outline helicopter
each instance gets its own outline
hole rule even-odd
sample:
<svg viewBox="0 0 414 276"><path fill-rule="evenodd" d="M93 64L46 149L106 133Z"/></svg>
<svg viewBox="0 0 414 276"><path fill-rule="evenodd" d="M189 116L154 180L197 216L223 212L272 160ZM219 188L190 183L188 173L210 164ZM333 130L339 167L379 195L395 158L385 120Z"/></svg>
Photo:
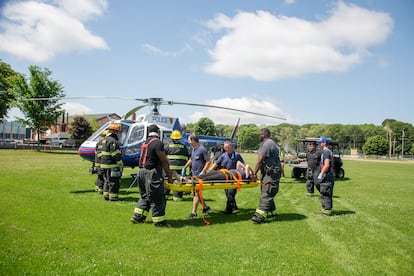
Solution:
<svg viewBox="0 0 414 276"><path fill-rule="evenodd" d="M179 130L182 134L182 142L189 147L188 136L192 133L184 132L178 117L164 116L160 114L159 109L161 105L183 105L203 107L227 110L251 114L275 119L286 120L282 117L243 110L220 106L195 103L168 101L161 98L146 98L142 99L138 98L112 97L100 96L96 97L86 96L81 97L42 98L31 98L27 99L32 101L55 100L80 99L118 99L139 101L144 104L137 106L129 111L119 120L110 120L104 124L86 140L82 143L78 149L79 156L91 162L95 162L95 155L96 145L102 134L111 124L115 123L120 124L121 128L118 134L124 167L129 167L133 168L138 166L140 153L142 144L146 141L148 135L147 131L148 125L155 124L160 128L160 139L165 143L169 142L172 131ZM229 137L225 137L198 135L200 143L207 148L214 147L219 141L222 145L226 140L230 140L235 147L238 144L234 140L238 131L240 119L238 119ZM138 110L148 106L152 108L149 114L136 115L134 119L127 119L136 114Z"/></svg>
<svg viewBox="0 0 414 276"><path fill-rule="evenodd" d="M168 101L159 98L148 98L144 99L133 99L145 103L136 107L128 112L119 120L113 120L109 121L103 125L85 141L79 147L78 152L81 157L92 162L95 160L95 153L96 145L100 138L102 132L108 128L110 124L115 123L120 124L121 128L118 134L121 147L123 166L134 168L138 166L141 147L146 140L148 134L147 127L152 124L156 124L160 130L160 139L165 143L169 142L172 131L179 130L182 134L182 142L189 147L188 137L191 133L184 132L181 124L179 118L161 115L158 108L162 105L175 105L173 104L207 107L247 113L267 117L284 120L284 118L275 116L225 107L202 104ZM229 137L224 137L199 135L199 141L207 148L215 147L218 142L223 143L227 140L232 141L233 145L237 146L235 139L239 126L240 120L238 118ZM135 120L127 119L137 111L146 106L152 107L150 114L137 115Z"/></svg>

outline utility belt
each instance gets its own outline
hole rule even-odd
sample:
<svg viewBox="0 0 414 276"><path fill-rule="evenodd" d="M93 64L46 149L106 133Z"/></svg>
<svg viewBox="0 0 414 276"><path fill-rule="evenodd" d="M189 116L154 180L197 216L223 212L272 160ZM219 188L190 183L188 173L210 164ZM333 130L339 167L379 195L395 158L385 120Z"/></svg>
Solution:
<svg viewBox="0 0 414 276"><path fill-rule="evenodd" d="M277 174L281 172L280 168L274 165L270 166L269 166L265 164L263 166L263 170L265 174Z"/></svg>
<svg viewBox="0 0 414 276"><path fill-rule="evenodd" d="M143 165L145 166L140 166L141 170L143 168L147 170L151 170L155 169L158 170L162 170L162 167L160 166L155 165L151 166Z"/></svg>

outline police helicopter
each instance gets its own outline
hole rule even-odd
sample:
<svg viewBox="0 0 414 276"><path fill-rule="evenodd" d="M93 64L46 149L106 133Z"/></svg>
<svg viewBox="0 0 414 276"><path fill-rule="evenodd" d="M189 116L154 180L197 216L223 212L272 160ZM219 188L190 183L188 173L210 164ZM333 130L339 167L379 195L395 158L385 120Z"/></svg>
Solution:
<svg viewBox="0 0 414 276"><path fill-rule="evenodd" d="M79 155L85 159L93 162L95 158L95 152L96 144L100 138L102 132L108 128L110 124L115 123L122 125L118 135L121 146L122 158L124 166L135 168L138 165L141 147L147 137L147 127L152 124L156 124L160 129L160 139L167 143L170 139L171 132L178 129L182 134L183 143L189 146L188 139L189 133L183 132L182 125L177 117L164 116L159 113L159 109L161 105L185 105L214 108L247 113L267 117L284 120L284 118L276 116L236 109L226 107L209 105L203 104L167 101L161 98L148 98L144 99L133 99L145 103L136 107L128 112L119 120L112 120L103 125L84 142L80 146L78 150ZM233 142L238 130L240 120L238 119L229 137L208 136L200 135L198 140L207 148L214 147L218 142L223 143L226 139ZM145 114L137 115L134 121L128 118L142 108L148 106L152 108L150 114Z"/></svg>
<svg viewBox="0 0 414 276"><path fill-rule="evenodd" d="M138 166L141 147L146 140L147 136L147 127L152 124L156 124L160 129L160 139L165 143L169 142L172 131L179 130L182 134L182 142L189 146L188 137L191 133L183 132L182 125L177 117L164 116L159 113L159 109L161 105L185 105L221 109L245 113L272 118L276 119L285 120L285 118L277 116L259 113L243 110L220 106L210 105L205 104L168 101L161 98L146 98L142 99L136 98L112 97L99 96L95 97L84 96L82 97L42 98L31 98L27 99L32 101L55 100L78 99L91 99L96 98L133 100L142 102L143 104L136 107L127 112L120 120L111 120L103 125L86 140L80 146L77 153L83 158L94 163L96 146L102 134L112 123L120 124L121 128L118 135L121 147L123 165L132 168ZM232 131L230 137L223 137L199 135L199 140L207 149L216 146L217 142L224 143L224 141L229 140L236 144L234 140L238 131L240 119L238 119ZM136 115L134 119L128 119L139 110L147 106L151 108L150 113L146 114Z"/></svg>

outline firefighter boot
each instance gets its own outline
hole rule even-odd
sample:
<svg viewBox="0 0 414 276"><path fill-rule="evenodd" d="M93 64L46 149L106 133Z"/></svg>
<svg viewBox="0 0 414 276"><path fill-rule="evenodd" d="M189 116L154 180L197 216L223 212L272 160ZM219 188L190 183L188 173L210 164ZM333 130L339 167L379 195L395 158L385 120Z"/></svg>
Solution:
<svg viewBox="0 0 414 276"><path fill-rule="evenodd" d="M255 212L251 219L254 223L259 224L261 224L265 222L265 217L260 214L256 212Z"/></svg>
<svg viewBox="0 0 414 276"><path fill-rule="evenodd" d="M140 214L134 213L132 217L130 219L131 222L135 224L140 223L144 223L146 218L144 215Z"/></svg>

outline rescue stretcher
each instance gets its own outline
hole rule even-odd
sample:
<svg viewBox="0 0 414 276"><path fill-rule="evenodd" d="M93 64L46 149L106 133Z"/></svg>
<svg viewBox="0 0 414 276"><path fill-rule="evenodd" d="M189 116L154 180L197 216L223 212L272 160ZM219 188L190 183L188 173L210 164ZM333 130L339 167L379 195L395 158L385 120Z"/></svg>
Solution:
<svg viewBox="0 0 414 276"><path fill-rule="evenodd" d="M184 182L176 180L171 184L167 182L164 183L165 188L174 191L184 192L198 190L203 189L201 190L218 189L237 189L240 191L241 189L257 187L260 183L260 181L241 180L240 182L235 180L210 180L206 181L199 179L190 179Z"/></svg>
<svg viewBox="0 0 414 276"><path fill-rule="evenodd" d="M253 181L249 178L244 178L241 172L237 170L232 170L223 169L216 171L211 171L201 177L179 177L177 174L173 175L174 182L171 184L165 181L165 188L169 190L177 191L182 192L198 190L221 189L238 189L239 191L243 188L251 188L255 187L259 185L259 181ZM214 178L218 176L220 178Z"/></svg>
<svg viewBox="0 0 414 276"><path fill-rule="evenodd" d="M169 190L181 192L186 192L207 190L216 189L238 189L239 192L241 189L257 187L261 182L258 180L253 181L252 179L248 178L242 178L241 173L234 174L228 171L223 169L219 171L221 171L225 177L222 179L207 180L196 177L182 177L175 173L173 175L173 183L171 184L166 181L164 183L164 187ZM129 187L128 190L136 183L137 179L137 174L131 174L133 181Z"/></svg>

